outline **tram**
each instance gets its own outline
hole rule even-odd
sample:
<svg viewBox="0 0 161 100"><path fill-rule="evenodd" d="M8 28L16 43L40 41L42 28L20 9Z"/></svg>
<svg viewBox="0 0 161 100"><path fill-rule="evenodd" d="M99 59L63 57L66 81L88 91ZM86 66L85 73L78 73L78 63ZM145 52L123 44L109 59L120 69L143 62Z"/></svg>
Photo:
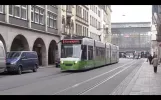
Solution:
<svg viewBox="0 0 161 100"><path fill-rule="evenodd" d="M90 38L84 37L73 37L72 39L67 37L62 40L61 41L61 54L60 63L60 67L62 71L79 70L83 70L92 68L97 67L103 66L104 65L113 64L119 62L119 47L115 45L108 43L103 43L99 41Z"/></svg>

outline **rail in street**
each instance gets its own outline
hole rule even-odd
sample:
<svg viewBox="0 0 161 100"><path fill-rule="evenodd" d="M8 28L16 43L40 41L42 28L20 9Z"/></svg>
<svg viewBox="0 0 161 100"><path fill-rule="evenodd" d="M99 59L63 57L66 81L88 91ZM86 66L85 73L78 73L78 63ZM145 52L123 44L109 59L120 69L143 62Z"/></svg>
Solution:
<svg viewBox="0 0 161 100"><path fill-rule="evenodd" d="M88 71L78 72L61 72L59 68L47 68L39 69L38 72L34 73L27 72L22 74L23 75L0 75L0 94L3 95L109 95L113 93L116 89L126 78L128 76L137 68L138 70L142 64L145 60L143 59L135 60L137 59L120 59L119 63L102 67L94 69Z"/></svg>

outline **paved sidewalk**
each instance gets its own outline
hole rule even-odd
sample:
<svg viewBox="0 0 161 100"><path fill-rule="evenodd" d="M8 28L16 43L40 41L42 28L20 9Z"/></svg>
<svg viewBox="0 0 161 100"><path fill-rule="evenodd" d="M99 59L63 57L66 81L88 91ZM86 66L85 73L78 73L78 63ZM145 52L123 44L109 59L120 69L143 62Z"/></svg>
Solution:
<svg viewBox="0 0 161 100"><path fill-rule="evenodd" d="M161 95L161 65L158 66L157 73L154 73L153 66L148 64L150 63L145 61L142 66L133 78L125 90L123 94L124 95Z"/></svg>

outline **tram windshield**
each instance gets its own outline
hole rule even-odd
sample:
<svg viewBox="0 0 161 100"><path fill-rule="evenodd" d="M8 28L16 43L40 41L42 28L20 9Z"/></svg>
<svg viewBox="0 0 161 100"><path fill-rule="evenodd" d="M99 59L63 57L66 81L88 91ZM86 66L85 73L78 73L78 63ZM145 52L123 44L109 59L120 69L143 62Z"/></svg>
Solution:
<svg viewBox="0 0 161 100"><path fill-rule="evenodd" d="M75 44L68 44L66 45L62 45L61 50L61 58L70 58L68 57L76 58L80 58L81 49L81 45Z"/></svg>

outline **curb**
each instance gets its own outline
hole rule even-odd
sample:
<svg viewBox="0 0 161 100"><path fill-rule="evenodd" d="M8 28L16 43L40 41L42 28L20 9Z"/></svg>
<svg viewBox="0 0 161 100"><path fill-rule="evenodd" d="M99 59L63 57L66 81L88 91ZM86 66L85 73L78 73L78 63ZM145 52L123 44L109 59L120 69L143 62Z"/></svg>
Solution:
<svg viewBox="0 0 161 100"><path fill-rule="evenodd" d="M134 86L137 79L138 78L141 71L143 67L143 63L144 65L146 61L144 61L141 66L140 68L133 78L125 89L123 93L121 94L124 95L130 95L130 93L133 87Z"/></svg>
<svg viewBox="0 0 161 100"><path fill-rule="evenodd" d="M124 80L112 91L110 95L121 95L125 90L133 78L136 74L140 68L142 66L137 66Z"/></svg>
<svg viewBox="0 0 161 100"><path fill-rule="evenodd" d="M53 66L41 67L39 67L39 69L48 68L56 68L54 64Z"/></svg>

